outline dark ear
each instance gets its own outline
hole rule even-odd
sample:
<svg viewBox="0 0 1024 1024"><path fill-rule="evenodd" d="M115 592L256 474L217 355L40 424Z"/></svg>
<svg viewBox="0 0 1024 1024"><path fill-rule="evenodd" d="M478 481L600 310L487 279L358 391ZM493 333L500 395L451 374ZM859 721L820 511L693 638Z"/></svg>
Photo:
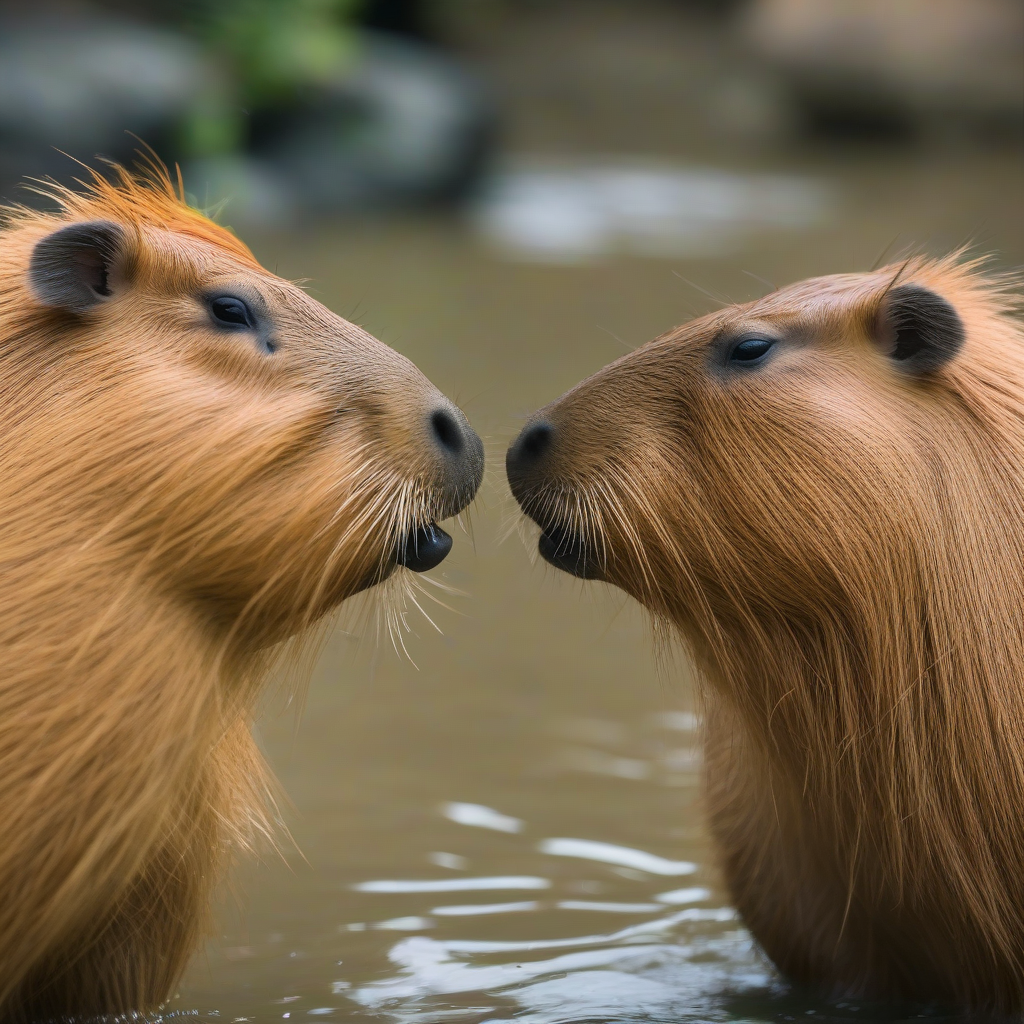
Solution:
<svg viewBox="0 0 1024 1024"><path fill-rule="evenodd" d="M890 289L884 298L879 320L879 335L889 357L902 369L911 374L925 374L935 371L956 356L964 342L964 328L958 313L950 303L935 293L921 286L910 284Z"/></svg>
<svg viewBox="0 0 1024 1024"><path fill-rule="evenodd" d="M123 277L126 242L124 230L117 224L105 220L67 225L38 241L32 253L29 270L29 282L35 298L45 306L63 309L79 315L112 295L112 281Z"/></svg>

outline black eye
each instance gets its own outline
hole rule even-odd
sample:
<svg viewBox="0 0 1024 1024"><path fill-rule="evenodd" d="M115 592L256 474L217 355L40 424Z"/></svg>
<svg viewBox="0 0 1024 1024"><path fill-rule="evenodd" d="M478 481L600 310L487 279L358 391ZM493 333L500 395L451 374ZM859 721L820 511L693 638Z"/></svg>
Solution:
<svg viewBox="0 0 1024 1024"><path fill-rule="evenodd" d="M751 363L758 361L772 348L775 343L773 339L762 337L749 337L736 342L730 353L730 362Z"/></svg>
<svg viewBox="0 0 1024 1024"><path fill-rule="evenodd" d="M252 329L255 325L255 320L249 307L243 300L233 296L218 296L210 300L210 309L217 322L226 326Z"/></svg>

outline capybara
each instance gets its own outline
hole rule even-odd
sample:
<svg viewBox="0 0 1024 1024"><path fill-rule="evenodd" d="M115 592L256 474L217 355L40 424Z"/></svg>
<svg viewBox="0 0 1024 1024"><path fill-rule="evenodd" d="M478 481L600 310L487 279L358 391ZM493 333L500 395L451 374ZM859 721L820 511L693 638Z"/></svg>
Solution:
<svg viewBox="0 0 1024 1024"><path fill-rule="evenodd" d="M203 933L210 890L228 850L246 846L274 826L266 770L250 732L256 701L282 641L300 633L347 597L406 567L422 571L440 562L452 541L435 523L460 511L474 495L483 471L482 445L464 417L409 361L259 265L241 241L182 202L164 171L95 180L79 192L54 189L60 212L8 211L0 248L0 646L0 822L0 1019L17 1020L150 1009L168 996Z"/></svg>
<svg viewBox="0 0 1024 1024"><path fill-rule="evenodd" d="M1024 340L1014 282L984 275L978 263L918 258L874 272L807 280L677 328L604 368L534 416L507 453L508 478L521 507L541 526L540 553L557 568L620 586L684 638L699 668L706 705L706 787L712 831L732 898L755 937L786 977L826 995L944 1000L961 1012L1019 1015L1024 1009Z"/></svg>

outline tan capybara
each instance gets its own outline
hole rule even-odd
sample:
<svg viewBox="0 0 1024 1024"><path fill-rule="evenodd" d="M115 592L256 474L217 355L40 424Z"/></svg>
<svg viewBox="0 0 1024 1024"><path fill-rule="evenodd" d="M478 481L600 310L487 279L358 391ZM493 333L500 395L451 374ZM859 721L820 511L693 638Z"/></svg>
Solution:
<svg viewBox="0 0 1024 1024"><path fill-rule="evenodd" d="M606 367L533 416L507 454L513 494L542 529L540 551L550 563L578 576L616 583L684 637L699 667L707 702L706 773L711 826L732 897L753 934L784 975L829 996L938 999L967 1012L1019 1015L1024 1009L1024 341L1013 284L984 277L977 265L921 258L878 271L808 280L681 326Z"/></svg>
<svg viewBox="0 0 1024 1024"><path fill-rule="evenodd" d="M59 214L9 211L0 246L0 650L0 1020L26 1020L150 1009L167 998L203 933L208 896L226 852L271 829L267 773L250 733L255 703L279 642L298 633L348 597L404 566L422 571L440 562L452 542L435 524L466 506L483 475L482 445L464 417L409 361L259 265L243 243L179 201L165 174L137 179L122 171L115 185L97 179L84 193L57 191Z"/></svg>

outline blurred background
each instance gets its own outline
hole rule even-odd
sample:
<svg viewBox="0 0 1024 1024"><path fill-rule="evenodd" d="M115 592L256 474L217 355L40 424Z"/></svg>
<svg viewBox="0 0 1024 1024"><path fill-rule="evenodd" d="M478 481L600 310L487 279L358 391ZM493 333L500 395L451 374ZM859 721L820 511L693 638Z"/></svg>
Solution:
<svg viewBox="0 0 1024 1024"><path fill-rule="evenodd" d="M425 586L446 605L408 611L404 656L377 630L374 597L342 610L302 702L275 695L260 726L265 748L287 794L281 813L297 844L239 869L218 904L216 933L163 1016L240 1022L318 1017L359 1021L561 1024L751 1020L897 1020L942 1009L819 1002L785 990L735 919L714 867L700 808L699 708L684 654L654 650L644 617L616 591L563 577L536 561L534 537L518 523L503 480L503 451L529 413L617 355L696 315L806 276L865 269L909 251L943 252L968 244L1003 269L1024 263L1024 7L1019 0L114 0L101 3L0 0L0 197L37 202L20 184L29 175L70 181L99 155L130 162L141 139L182 172L189 199L241 234L271 271L308 279L310 293L406 354L463 407L488 444L489 475L452 555Z"/></svg>

